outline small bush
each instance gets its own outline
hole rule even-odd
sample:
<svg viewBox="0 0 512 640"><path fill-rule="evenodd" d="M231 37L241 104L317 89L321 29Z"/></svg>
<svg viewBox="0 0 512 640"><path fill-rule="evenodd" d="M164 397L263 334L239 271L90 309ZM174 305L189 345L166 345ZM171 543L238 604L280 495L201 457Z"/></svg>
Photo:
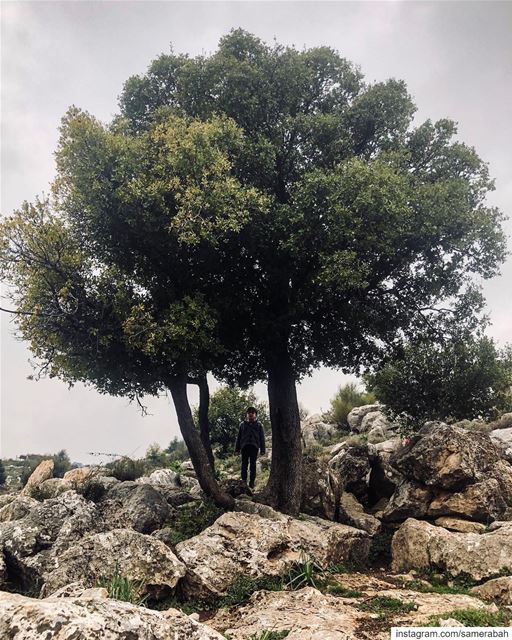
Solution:
<svg viewBox="0 0 512 640"><path fill-rule="evenodd" d="M366 611L379 614L380 617L383 618L390 614L407 613L417 609L415 603L411 602L406 602L400 599L386 596L376 596L356 605L359 610Z"/></svg>
<svg viewBox="0 0 512 640"><path fill-rule="evenodd" d="M338 424L340 428L348 428L347 417L351 410L356 407L374 403L376 401L375 396L371 393L358 390L357 384L349 383L342 387L340 386L336 394L331 400L330 414L332 419Z"/></svg>
<svg viewBox="0 0 512 640"><path fill-rule="evenodd" d="M133 481L145 474L145 465L144 460L134 460L128 457L124 457L106 465L106 467L110 472L112 476L121 481Z"/></svg>
<svg viewBox="0 0 512 640"><path fill-rule="evenodd" d="M315 588L318 588L317 582L319 577L323 575L323 568L317 563L315 559L304 554L301 554L300 560L292 565L289 569L287 578L285 582L286 587L293 590L297 590L306 586L311 586Z"/></svg>
<svg viewBox="0 0 512 640"><path fill-rule="evenodd" d="M280 577L262 576L255 578L242 575L236 577L228 588L225 595L216 602L219 607L227 607L234 606L246 601L255 592L260 590L279 591L283 589L283 582Z"/></svg>
<svg viewBox="0 0 512 640"><path fill-rule="evenodd" d="M176 544L199 534L205 529L213 524L217 518L224 513L223 509L210 500L206 500L202 502L187 503L179 509L176 517L170 525L172 532L170 535L171 544Z"/></svg>

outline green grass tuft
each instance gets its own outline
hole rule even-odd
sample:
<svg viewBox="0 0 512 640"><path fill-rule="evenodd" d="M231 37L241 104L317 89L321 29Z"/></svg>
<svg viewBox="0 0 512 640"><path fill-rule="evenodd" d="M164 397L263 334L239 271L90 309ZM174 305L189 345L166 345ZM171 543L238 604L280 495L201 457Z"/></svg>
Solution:
<svg viewBox="0 0 512 640"><path fill-rule="evenodd" d="M426 626L439 626L440 619L444 619L453 618L468 627L504 627L509 626L512 622L512 612L502 609L497 612L467 608L469 609L458 609L446 613L441 616L435 616L431 618L430 623Z"/></svg>

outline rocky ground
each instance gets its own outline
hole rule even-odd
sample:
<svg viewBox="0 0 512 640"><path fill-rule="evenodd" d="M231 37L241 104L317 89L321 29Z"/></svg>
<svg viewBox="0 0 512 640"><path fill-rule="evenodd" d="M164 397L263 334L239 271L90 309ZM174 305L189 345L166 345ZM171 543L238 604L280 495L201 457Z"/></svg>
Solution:
<svg viewBox="0 0 512 640"><path fill-rule="evenodd" d="M188 465L179 473L164 468L134 482L120 482L100 469L83 468L70 471L62 478L53 478L52 460L41 463L23 490L0 496L0 638L23 639L191 639L229 638L240 640L388 638L390 626L438 624L473 626L509 626L512 621L512 456L509 419L505 416L493 431L466 425L426 424L413 438L404 442L376 404L354 409L348 417L352 433L343 438L336 428L316 415L304 423L304 491L300 517L287 517L258 502L258 494L252 496L224 467L225 485L237 498L235 511L224 513L204 499Z"/></svg>

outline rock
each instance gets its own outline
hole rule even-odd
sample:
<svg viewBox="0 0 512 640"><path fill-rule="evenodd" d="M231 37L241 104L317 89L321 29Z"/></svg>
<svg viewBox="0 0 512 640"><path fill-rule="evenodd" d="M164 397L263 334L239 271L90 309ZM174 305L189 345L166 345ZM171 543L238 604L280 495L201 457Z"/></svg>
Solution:
<svg viewBox="0 0 512 640"><path fill-rule="evenodd" d="M498 481L492 478L488 478L483 481L468 486L462 492L456 493L440 492L433 498L428 508L427 514L434 517L444 515L460 516L478 521L487 522L498 519L505 513L507 505L501 493Z"/></svg>
<svg viewBox="0 0 512 640"><path fill-rule="evenodd" d="M354 446L347 446L336 455L329 460L329 466L336 474L339 480L342 490L347 491L355 495L361 502L365 503L368 495L368 484L370 473L370 464L368 452L368 447L365 445L356 445Z"/></svg>
<svg viewBox="0 0 512 640"><path fill-rule="evenodd" d="M413 439L411 443L392 456L390 462L396 468L408 479L413 479L426 485L452 491L460 491L468 485L484 480L487 472L500 457L500 449L486 433L474 432L470 434L464 429L440 423L426 423Z"/></svg>
<svg viewBox="0 0 512 640"><path fill-rule="evenodd" d="M390 423L388 419L384 413L380 409L375 411L371 411L365 414L363 417L358 430L359 433L369 433L373 430L379 428L385 435L390 427Z"/></svg>
<svg viewBox="0 0 512 640"><path fill-rule="evenodd" d="M35 489L43 482L53 476L54 464L53 458L42 461L34 470L30 476L25 487L21 490L20 495L30 495L34 489Z"/></svg>
<svg viewBox="0 0 512 640"><path fill-rule="evenodd" d="M75 487L83 484L90 479L95 476L100 476L101 469L97 467L96 468L88 467L80 467L68 470L64 475L62 479L68 482L73 483Z"/></svg>
<svg viewBox="0 0 512 640"><path fill-rule="evenodd" d="M432 496L432 490L426 486L410 480L405 480L400 483L391 497L386 507L383 512L383 520L389 522L403 521L408 518L421 517L426 516Z"/></svg>
<svg viewBox="0 0 512 640"><path fill-rule="evenodd" d="M39 498L44 499L56 498L63 493L74 489L76 485L73 483L62 478L49 478L41 483L38 487L37 492Z"/></svg>
<svg viewBox="0 0 512 640"><path fill-rule="evenodd" d="M363 506L357 500L353 495L347 492L342 493L339 506L339 514L338 521L343 523L365 531L371 536L375 535L381 528L381 524L379 520L370 514L365 513Z"/></svg>
<svg viewBox="0 0 512 640"><path fill-rule="evenodd" d="M479 534L450 532L443 528L410 518L406 521L395 534L392 541L392 570L398 572L404 572L414 569L437 569L452 575L467 574L477 581L496 575L506 566L510 566L512 557L512 523L508 523L491 532Z"/></svg>
<svg viewBox="0 0 512 640"><path fill-rule="evenodd" d="M169 520L172 513L166 498L150 484L138 484L134 482L123 482L112 487L107 494L108 499L103 501L100 508L108 528L131 528L140 533L148 534L157 529L161 528L165 522Z"/></svg>
<svg viewBox="0 0 512 640"><path fill-rule="evenodd" d="M50 598L38 600L12 593L0 593L0 637L15 640L69 639L74 638L82 640L165 640L177 639L182 640L223 640L223 636L209 627L193 620L178 610L155 611L128 603L99 597L75 598Z"/></svg>
<svg viewBox="0 0 512 640"><path fill-rule="evenodd" d="M98 522L96 506L74 492L69 491L54 499L46 500L36 506L22 519L0 524L0 548L3 548L9 569L9 579L22 588L32 590L40 581L43 573L51 571L55 564L57 555L97 526Z"/></svg>
<svg viewBox="0 0 512 640"><path fill-rule="evenodd" d="M507 505L512 506L512 464L511 464L505 460L498 460L492 467L489 472L490 476L498 482L500 492L503 499Z"/></svg>
<svg viewBox="0 0 512 640"><path fill-rule="evenodd" d="M387 430L380 426L376 426L369 430L367 435L368 443L372 444L382 442L386 440L387 436Z"/></svg>
<svg viewBox="0 0 512 640"><path fill-rule="evenodd" d="M451 517L440 517L435 520L435 524L449 530L464 533L483 533L487 528L481 523L469 521Z"/></svg>
<svg viewBox="0 0 512 640"><path fill-rule="evenodd" d="M209 624L223 631L234 640L245 640L250 637L257 637L263 630L288 631L287 640L355 640L360 637L358 630L361 622L370 619L368 615L344 603L343 599L323 594L310 586L296 591L280 592L259 591L253 594L247 603L235 611L221 610Z"/></svg>
<svg viewBox="0 0 512 640"><path fill-rule="evenodd" d="M341 491L340 483L337 475L332 470L327 461L305 456L303 460L302 493L301 511L308 514L325 518L329 520L335 520L337 517L339 500Z"/></svg>
<svg viewBox="0 0 512 640"><path fill-rule="evenodd" d="M8 522L21 519L27 515L33 507L39 505L39 502L33 498L28 496L22 496L20 495L0 509L0 522Z"/></svg>
<svg viewBox="0 0 512 640"><path fill-rule="evenodd" d="M353 408L349 413L347 417L347 421L349 425L351 431L360 432L363 419L366 415L372 412L380 412L383 406L377 403L375 404L365 405Z"/></svg>
<svg viewBox="0 0 512 640"><path fill-rule="evenodd" d="M134 581L140 581L142 593L151 593L155 598L168 593L174 588L177 582L185 573L185 567L164 543L152 537L127 529L116 529L108 532L89 535L59 555L57 567L50 573L43 576L44 583L41 595L49 594L72 582L80 581L87 587L93 587L103 580L109 581L117 570L121 575Z"/></svg>
<svg viewBox="0 0 512 640"><path fill-rule="evenodd" d="M400 438L395 437L382 442L368 444L368 450L371 469L368 484L368 497L370 504L374 505L383 498L389 499L393 494L398 486L404 479L402 475L390 465L390 460L391 456L401 445Z"/></svg>
<svg viewBox="0 0 512 640"><path fill-rule="evenodd" d="M320 414L315 414L301 423L301 433L304 448L308 446L321 443L340 435L336 425L325 422Z"/></svg>
<svg viewBox="0 0 512 640"><path fill-rule="evenodd" d="M6 587L8 579L8 574L7 567L5 562L4 555L2 550L0 550L0 590L2 590Z"/></svg>
<svg viewBox="0 0 512 640"><path fill-rule="evenodd" d="M245 482L238 478L230 478L224 480L219 483L221 488L227 493L233 497L236 498L243 495L253 495L249 488Z"/></svg>
<svg viewBox="0 0 512 640"><path fill-rule="evenodd" d="M134 481L137 483L145 483L155 485L163 485L176 487L180 487L179 480L179 474L171 469L159 469L154 471L148 476L143 476Z"/></svg>
<svg viewBox="0 0 512 640"><path fill-rule="evenodd" d="M439 622L439 626L442 627L465 627L465 625L459 621L455 619L451 618L448 618L444 619L440 619Z"/></svg>
<svg viewBox="0 0 512 640"><path fill-rule="evenodd" d="M471 593L482 599L495 601L497 604L507 606L512 606L512 576L505 576L493 579L492 579L471 589Z"/></svg>
<svg viewBox="0 0 512 640"><path fill-rule="evenodd" d="M176 555L187 566L187 574L181 584L185 593L196 598L222 595L238 574L252 577L281 575L286 568L305 553L313 557L321 564L359 561L364 562L368 555L370 541L366 532L354 528L313 517L303 516L301 520L288 517L273 520L240 512L228 512L219 517L214 524L198 535L176 545Z"/></svg>

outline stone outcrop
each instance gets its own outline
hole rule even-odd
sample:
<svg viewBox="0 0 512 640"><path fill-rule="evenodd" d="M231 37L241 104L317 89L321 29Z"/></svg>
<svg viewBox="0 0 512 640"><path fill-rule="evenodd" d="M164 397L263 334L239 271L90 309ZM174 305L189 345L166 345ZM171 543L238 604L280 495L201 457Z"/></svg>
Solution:
<svg viewBox="0 0 512 640"><path fill-rule="evenodd" d="M41 580L44 573L51 571L55 564L57 555L98 526L96 506L71 490L54 499L46 500L33 507L27 515L18 520L0 523L0 546L9 565L10 579L27 589L33 589Z"/></svg>
<svg viewBox="0 0 512 640"><path fill-rule="evenodd" d="M391 497L383 513L383 520L390 522L402 521L412 517L416 518L426 516L432 496L432 491L430 488L411 480L405 480L400 483Z"/></svg>
<svg viewBox="0 0 512 640"><path fill-rule="evenodd" d="M0 522L8 522L21 519L29 513L31 509L40 504L37 500L28 496L24 496L20 495L4 506L0 508Z"/></svg>
<svg viewBox="0 0 512 640"><path fill-rule="evenodd" d="M195 537L180 543L176 547L176 556L187 566L187 573L182 583L185 592L196 597L208 597L223 594L238 574L252 577L281 575L290 564L298 560L305 554L315 558L322 565L344 562L365 562L368 555L370 540L366 532L344 525L306 516L301 519L285 517L277 519L262 518L258 515L239 512L229 512L224 514L211 526Z"/></svg>
<svg viewBox="0 0 512 640"><path fill-rule="evenodd" d="M451 531L466 533L475 533L479 534L484 532L486 529L485 525L481 523L444 516L436 519L435 524Z"/></svg>
<svg viewBox="0 0 512 640"><path fill-rule="evenodd" d="M405 572L414 569L437 569L453 575L466 574L478 581L498 575L504 567L510 566L512 555L512 523L506 523L492 531L480 534L451 532L423 521L408 519L395 534L392 541L392 570L399 572Z"/></svg>
<svg viewBox="0 0 512 640"><path fill-rule="evenodd" d="M504 576L498 578L492 579L471 589L471 593L480 598L487 600L491 600L501 605L508 606L512 606L512 576Z"/></svg>
<svg viewBox="0 0 512 640"><path fill-rule="evenodd" d="M331 520L336 520L338 513L338 507L341 491L340 481L338 475L333 472L326 460L305 457L303 461L302 494L301 511L308 514L317 516Z"/></svg>
<svg viewBox="0 0 512 640"><path fill-rule="evenodd" d="M376 534L381 529L381 524L379 520L372 515L366 513L363 507L353 495L345 491L341 496L339 506L339 510L338 521L348 525L365 531L372 536Z"/></svg>
<svg viewBox="0 0 512 640"><path fill-rule="evenodd" d="M20 493L22 495L29 495L43 482L53 476L54 464L53 458L42 461L34 470L30 476L25 486Z"/></svg>
<svg viewBox="0 0 512 640"><path fill-rule="evenodd" d="M137 484L136 482L126 481L113 486L99 505L100 510L107 529L116 528L131 528L138 532L148 534L162 527L170 518L173 512L166 499L159 491L150 484Z"/></svg>
<svg viewBox="0 0 512 640"><path fill-rule="evenodd" d="M507 504L504 499L498 481L493 478L488 478L480 482L470 485L460 492L452 493L441 491L433 497L426 512L430 516L435 517L443 515L460 516L477 521L486 522L498 519L504 514L507 508ZM414 514L409 515L415 517L425 514Z"/></svg>
<svg viewBox="0 0 512 640"><path fill-rule="evenodd" d="M415 480L430 487L452 491L460 491L468 485L484 480L488 472L500 457L500 449L485 433L475 432L468 433L465 429L440 423L427 423L412 439L411 443L397 452L391 459L391 464L401 472L406 478Z"/></svg>
<svg viewBox="0 0 512 640"><path fill-rule="evenodd" d="M304 448L316 444L320 444L324 441L328 440L337 435L338 431L336 425L326 422L319 413L309 417L301 423L301 427L302 443Z"/></svg>
<svg viewBox="0 0 512 640"><path fill-rule="evenodd" d="M117 570L124 577L141 583L141 589L155 597L166 594L174 588L179 578L185 574L185 567L165 544L156 538L125 529L116 529L108 532L89 535L67 549L58 558L58 566L43 576L44 583L41 595L49 594L66 585L78 580L88 587L92 587L102 580L109 581Z"/></svg>
<svg viewBox="0 0 512 640"><path fill-rule="evenodd" d="M347 417L347 421L351 431L358 432L358 433L362 431L362 423L365 416L370 413L375 412L380 412L383 406L375 402L375 404L365 405L353 408L349 413Z"/></svg>
<svg viewBox="0 0 512 640"><path fill-rule="evenodd" d="M342 489L351 493L356 496L358 500L365 503L368 495L368 484L371 470L368 449L368 445L346 446L333 457L329 461L329 466L336 474L340 482Z"/></svg>
<svg viewBox="0 0 512 640"><path fill-rule="evenodd" d="M31 640L75 638L82 640L119 640L120 638L138 640L170 640L175 638L181 640L223 640L223 636L216 631L191 619L178 610L155 611L124 602L97 597L84 596L77 598L49 598L42 600L37 600L16 594L0 593L0 637L12 640Z"/></svg>

